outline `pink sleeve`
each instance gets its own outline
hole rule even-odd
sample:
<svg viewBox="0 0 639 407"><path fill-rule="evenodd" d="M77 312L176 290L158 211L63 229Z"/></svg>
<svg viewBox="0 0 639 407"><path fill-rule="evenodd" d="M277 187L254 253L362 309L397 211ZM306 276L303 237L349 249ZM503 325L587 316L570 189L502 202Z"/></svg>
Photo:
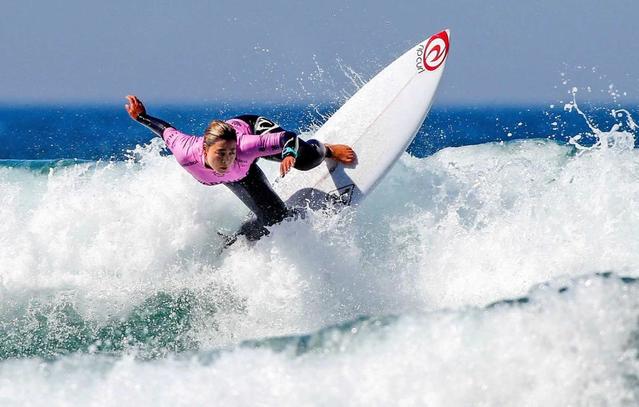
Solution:
<svg viewBox="0 0 639 407"><path fill-rule="evenodd" d="M198 138L201 142L201 137L197 137L185 134L173 128L166 128L163 133L163 138L168 148L173 154L178 162L182 164L185 160L189 161L189 157L192 153L194 148L196 148L198 144Z"/></svg>
<svg viewBox="0 0 639 407"><path fill-rule="evenodd" d="M239 148L244 154L252 159L254 158L268 156L281 153L282 149L280 145L280 140L285 132L276 132L274 133L267 133L260 135L247 134L241 137Z"/></svg>

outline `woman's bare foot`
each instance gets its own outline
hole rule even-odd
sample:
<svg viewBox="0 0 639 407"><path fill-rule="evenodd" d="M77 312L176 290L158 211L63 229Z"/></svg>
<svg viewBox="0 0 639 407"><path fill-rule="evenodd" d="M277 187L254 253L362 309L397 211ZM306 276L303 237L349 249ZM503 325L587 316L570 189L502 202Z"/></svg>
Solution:
<svg viewBox="0 0 639 407"><path fill-rule="evenodd" d="M353 149L347 145L339 144L325 144L325 146L330 152L330 157L334 160L343 164L352 164L356 159L356 155Z"/></svg>

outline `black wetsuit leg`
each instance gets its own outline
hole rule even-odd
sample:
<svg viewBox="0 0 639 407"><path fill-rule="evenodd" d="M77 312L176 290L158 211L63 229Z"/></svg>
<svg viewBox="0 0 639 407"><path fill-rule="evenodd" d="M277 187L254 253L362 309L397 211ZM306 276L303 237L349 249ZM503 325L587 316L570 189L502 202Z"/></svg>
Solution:
<svg viewBox="0 0 639 407"><path fill-rule="evenodd" d="M316 167L327 157L329 157L328 151L325 146L325 145L317 140L313 139L306 141L300 139L299 142L298 155L295 161L294 168L298 170L306 171ZM278 156L280 162L282 158Z"/></svg>
<svg viewBox="0 0 639 407"><path fill-rule="evenodd" d="M225 184L255 215L257 219L245 223L237 234L245 235L250 240L256 240L269 232L264 227L278 223L287 217L288 210L285 204L272 189L268 180L260 168L254 162L250 168L248 174L241 180Z"/></svg>
<svg viewBox="0 0 639 407"><path fill-rule="evenodd" d="M255 162L251 166L246 177L238 181L224 184L255 214L256 218L244 223L237 234L244 235L250 240L256 240L269 233L265 226L270 226L280 222L292 214L278 195L273 191L267 178ZM294 167L299 170L308 170L320 164L326 157L330 156L328 151L322 143L316 140L303 141L299 139L298 153ZM234 118L247 122L254 134L259 135L268 133L285 131L288 137L298 137L295 133L286 131L272 121L263 117L255 115L242 115ZM269 160L281 162L282 158L280 154L262 157ZM227 244L232 244L235 238L231 238Z"/></svg>

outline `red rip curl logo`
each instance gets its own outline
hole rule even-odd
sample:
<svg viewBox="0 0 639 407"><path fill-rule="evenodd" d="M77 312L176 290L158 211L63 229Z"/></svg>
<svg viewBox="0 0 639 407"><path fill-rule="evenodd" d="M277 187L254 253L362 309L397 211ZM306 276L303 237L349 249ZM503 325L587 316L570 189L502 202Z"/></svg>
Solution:
<svg viewBox="0 0 639 407"><path fill-rule="evenodd" d="M439 68L444 62L448 53L449 43L449 38L446 31L443 31L430 37L425 46L422 44L418 45L417 54L416 66L418 70L418 74L426 70L433 71Z"/></svg>

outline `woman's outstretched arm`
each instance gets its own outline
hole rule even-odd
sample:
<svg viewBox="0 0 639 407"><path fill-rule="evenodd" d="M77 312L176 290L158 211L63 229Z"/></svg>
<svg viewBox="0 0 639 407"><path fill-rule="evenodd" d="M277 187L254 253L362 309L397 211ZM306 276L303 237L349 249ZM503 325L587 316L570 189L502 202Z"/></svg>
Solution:
<svg viewBox="0 0 639 407"><path fill-rule="evenodd" d="M130 117L143 125L162 138L164 131L168 128L173 128L172 125L160 119L147 115L145 107L137 97L129 94L126 98L129 103L124 106L130 116Z"/></svg>

